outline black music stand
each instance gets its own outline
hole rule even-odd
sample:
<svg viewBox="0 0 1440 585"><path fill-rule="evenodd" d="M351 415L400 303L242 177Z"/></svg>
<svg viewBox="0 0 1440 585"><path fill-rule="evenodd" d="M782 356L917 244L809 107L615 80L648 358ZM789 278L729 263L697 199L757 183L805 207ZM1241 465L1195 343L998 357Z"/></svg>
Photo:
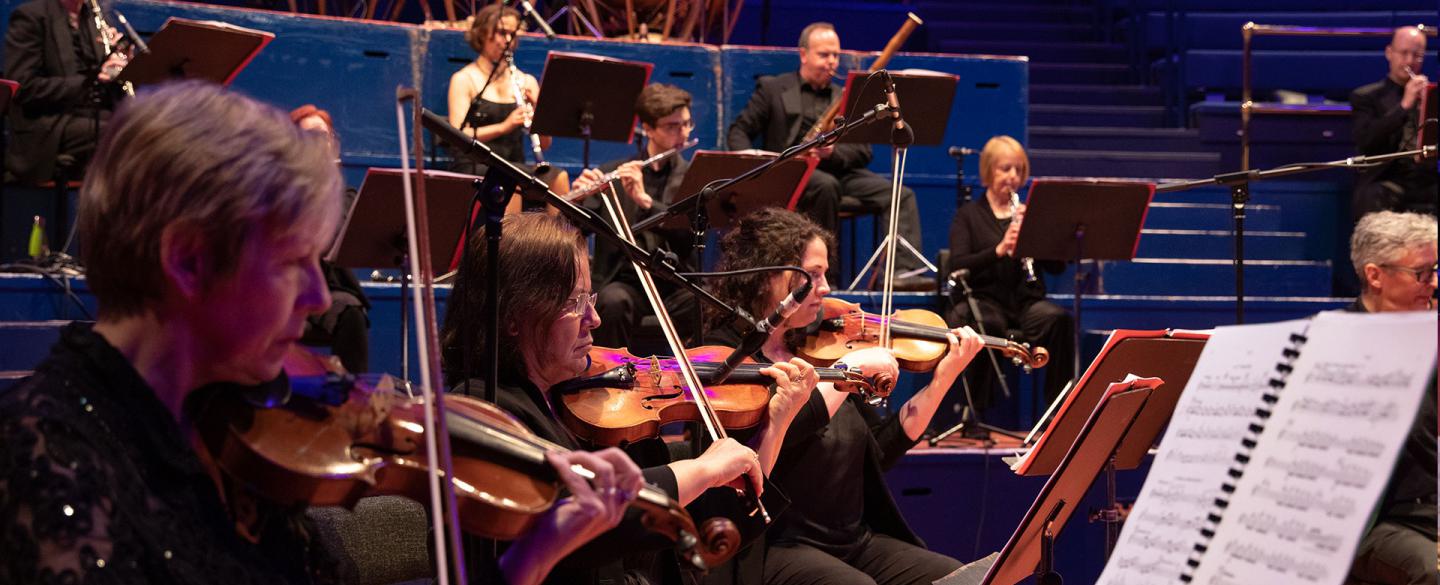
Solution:
<svg viewBox="0 0 1440 585"><path fill-rule="evenodd" d="M1421 96L1421 102L1419 108L1422 116L1418 127L1417 146L1437 146L1437 139L1440 139L1440 120L1437 120L1437 115L1440 115L1440 91L1436 91L1440 85L1435 82L1430 82Z"/></svg>
<svg viewBox="0 0 1440 585"><path fill-rule="evenodd" d="M1032 184L1014 255L1018 258L1075 262L1075 276L1072 308L1074 317L1073 376L1081 372L1081 303L1085 275L1082 269L1082 260L1131 260L1135 257L1144 220L1155 191L1154 183L1110 181L1094 179L1037 179Z"/></svg>
<svg viewBox="0 0 1440 585"><path fill-rule="evenodd" d="M0 79L0 162L6 159L8 147L8 133L6 129L8 118L8 111L14 96L18 91L19 83L9 79ZM4 181L0 179L0 219L4 218L3 208L5 200L3 185ZM4 237L0 235L0 241L4 241Z"/></svg>
<svg viewBox="0 0 1440 585"><path fill-rule="evenodd" d="M1039 585L1060 584L1059 576L1053 569L1054 540L1099 474L1112 460L1152 393L1150 386L1115 384L1108 389L1105 397L1089 417L1079 436L1055 472L1046 483L981 583L985 585L1014 585L1033 575Z"/></svg>
<svg viewBox="0 0 1440 585"><path fill-rule="evenodd" d="M915 139L913 145L932 146L942 143L960 76L952 74L921 70L890 71L905 120L913 126ZM867 72L852 69L848 73L846 84L841 98L845 104L841 111L849 118L850 113L887 101L883 80L878 78L866 83ZM842 137L840 142L850 143L891 144L891 126L885 117L878 121L858 128Z"/></svg>
<svg viewBox="0 0 1440 585"><path fill-rule="evenodd" d="M406 216L403 194L402 169L370 168L327 255L328 260L341 268L400 268L404 273L400 280L402 376L408 378L408 322L405 299L409 278L407 267L409 245L406 235ZM464 229L477 178L469 175L427 169L424 173L427 203L431 266L448 266Z"/></svg>
<svg viewBox="0 0 1440 585"><path fill-rule="evenodd" d="M739 218L752 211L767 207L782 207L793 210L817 164L816 159L809 157L796 157L781 162L773 168L752 180L736 184L721 191L708 195L703 206L691 198L672 203L672 209L683 204L686 208L675 211L697 213L701 218L697 221L680 214L668 216L661 225L678 229L687 225L703 225L705 229L727 229ZM701 150L696 152L676 193L701 193L705 186L717 181L741 175L777 157L775 153L753 150L734 152Z"/></svg>
<svg viewBox="0 0 1440 585"><path fill-rule="evenodd" d="M117 78L119 82L131 82L137 85L153 84L175 79L202 79L221 85L228 85L260 51L275 38L275 34L213 21L200 21L170 17L150 39L147 51L139 54L125 67Z"/></svg>
<svg viewBox="0 0 1440 585"><path fill-rule="evenodd" d="M650 63L628 61L580 53L550 51L542 75L540 93L536 100L532 129L539 134L558 137L578 137L584 140L583 161L585 169L590 167L590 145L592 139L630 143L635 127L635 101L648 81L654 66Z"/></svg>

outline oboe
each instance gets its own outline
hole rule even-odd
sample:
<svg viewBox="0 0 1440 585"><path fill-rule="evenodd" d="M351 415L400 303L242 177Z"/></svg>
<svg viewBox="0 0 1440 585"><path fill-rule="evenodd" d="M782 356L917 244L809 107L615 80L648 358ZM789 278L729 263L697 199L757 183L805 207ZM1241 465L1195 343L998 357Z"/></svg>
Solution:
<svg viewBox="0 0 1440 585"><path fill-rule="evenodd" d="M549 171L550 166L544 159L541 144L541 137L532 131L533 109L524 92L524 78L515 65L513 50L507 54L507 67L511 84L517 107L523 110L523 126L531 144L531 148L536 164L534 171L535 175L542 175Z"/></svg>
<svg viewBox="0 0 1440 585"><path fill-rule="evenodd" d="M1033 263L1033 258L1026 257L1021 259L1022 266L1025 272L1025 278L1026 282L1035 282L1037 279ZM1011 191L1010 208L1013 219L1018 212L1018 208L1020 204L1020 199L1017 191Z"/></svg>
<svg viewBox="0 0 1440 585"><path fill-rule="evenodd" d="M101 60L105 60L120 49L116 46L121 37L120 33L106 21L101 8L97 0L91 0L90 5L95 26L99 35L105 54ZM134 97L134 88L131 82L127 81L122 83L122 88L127 96ZM123 66L119 68L113 67L107 68L106 72L113 79L118 76L123 69Z"/></svg>

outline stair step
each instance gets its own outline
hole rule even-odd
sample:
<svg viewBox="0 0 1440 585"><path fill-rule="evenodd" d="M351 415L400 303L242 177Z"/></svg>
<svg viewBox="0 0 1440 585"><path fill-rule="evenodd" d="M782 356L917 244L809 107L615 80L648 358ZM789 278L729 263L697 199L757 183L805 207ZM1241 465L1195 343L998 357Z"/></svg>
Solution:
<svg viewBox="0 0 1440 585"><path fill-rule="evenodd" d="M1211 259L1232 257L1234 246L1233 232L1227 230L1161 229L1143 228L1137 256L1147 258L1166 258ZM1248 259L1267 260L1306 260L1306 236L1303 232L1258 230L1248 225L1245 237L1245 253Z"/></svg>
<svg viewBox="0 0 1440 585"><path fill-rule="evenodd" d="M1083 41L1094 42L1098 40L1098 32L1092 24L1063 23L995 22L978 23L964 21L926 20L926 29L933 38L962 38L976 40L1009 41L1017 39L1036 38L1043 38L1053 41Z"/></svg>
<svg viewBox="0 0 1440 585"><path fill-rule="evenodd" d="M1235 287L1233 265L1230 259L1137 258L1131 261L1101 261L1100 294L1148 295L1233 295ZM1303 296L1312 297L1329 295L1331 290L1331 265L1328 261L1283 260L1247 260L1245 271L1246 295L1286 297ZM1069 293L1073 291L1073 267L1068 267L1060 276L1046 275L1047 287L1054 293Z"/></svg>
<svg viewBox="0 0 1440 585"><path fill-rule="evenodd" d="M987 54L992 55L1019 55L1028 56L1032 63L1041 62L1063 62L1128 63L1129 55L1124 45L1114 43L1092 42L1054 42L1046 41L1026 42L961 39L947 38L937 42L938 51L949 53Z"/></svg>
<svg viewBox="0 0 1440 585"><path fill-rule="evenodd" d="M1131 66L1125 64L1103 63L1030 63L1030 79L1032 83L1052 84L1125 85L1133 83Z"/></svg>
<svg viewBox="0 0 1440 585"><path fill-rule="evenodd" d="M1198 177L1212 176L1218 172L1221 155L1210 153L1072 150L1030 149L1029 153L1036 176L1133 177L1182 176Z"/></svg>
<svg viewBox="0 0 1440 585"><path fill-rule="evenodd" d="M1030 146L1034 148L1080 150L1194 152L1214 152L1215 148L1200 141L1198 130L1181 128L1099 127L1055 126L1030 126L1029 131Z"/></svg>
<svg viewBox="0 0 1440 585"><path fill-rule="evenodd" d="M1101 84L1097 85L1077 84L1049 84L1032 82L1029 87L1030 104L1087 105L1125 105L1164 106L1164 95L1162 89L1154 86Z"/></svg>
<svg viewBox="0 0 1440 585"><path fill-rule="evenodd" d="M1194 203L1163 201L1152 201L1145 218L1145 229L1185 229L1229 232L1234 227L1230 204L1221 203ZM1275 205L1261 204L1251 204L1246 207L1245 225L1247 233L1254 231L1276 231L1281 227L1281 207Z"/></svg>
<svg viewBox="0 0 1440 585"><path fill-rule="evenodd" d="M1123 106L1032 104L1030 108L1029 123L1034 126L1135 127L1164 127L1166 113L1164 108L1159 106Z"/></svg>
<svg viewBox="0 0 1440 585"><path fill-rule="evenodd" d="M0 371L25 372L31 370L48 355L50 347L59 339L61 329L71 321L12 321L0 323L0 347L4 347L8 350L0 353Z"/></svg>
<svg viewBox="0 0 1440 585"><path fill-rule="evenodd" d="M1096 8L1067 3L1019 2L988 3L926 2L916 4L917 13L922 15L928 24L934 21L958 21L981 22L1018 21L1037 23L1050 22L1072 22L1091 23L1095 17Z"/></svg>

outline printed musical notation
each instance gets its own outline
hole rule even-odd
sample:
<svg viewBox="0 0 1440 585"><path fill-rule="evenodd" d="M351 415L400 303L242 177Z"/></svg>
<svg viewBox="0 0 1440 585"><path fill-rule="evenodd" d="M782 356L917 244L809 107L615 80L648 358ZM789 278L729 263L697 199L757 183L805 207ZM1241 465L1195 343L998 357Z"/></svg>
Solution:
<svg viewBox="0 0 1440 585"><path fill-rule="evenodd" d="M1222 549L1230 559L1262 567L1272 574L1280 575L1288 578L1278 582L1289 582L1294 583L1296 578L1308 583L1316 583L1326 579L1332 573L1325 563L1306 559L1290 552L1289 549L1279 549L1252 544L1235 543L1225 545ZM1243 567L1232 567L1222 570L1236 576L1246 574ZM1349 559L1345 559L1347 567Z"/></svg>
<svg viewBox="0 0 1440 585"><path fill-rule="evenodd" d="M1258 534L1271 534L1285 543L1290 543L1313 547L1322 551L1338 552L1343 539L1340 535L1319 530L1293 519L1282 520L1266 510L1236 515L1237 521L1242 525Z"/></svg>
<svg viewBox="0 0 1440 585"><path fill-rule="evenodd" d="M1294 408L1298 411L1372 423L1396 419L1398 405L1392 401L1380 399L1362 399L1340 398L1321 399L1305 397L1297 400Z"/></svg>
<svg viewBox="0 0 1440 585"><path fill-rule="evenodd" d="M1248 492L1257 498L1268 500L1282 509L1286 509L1301 513L1318 512L1330 517L1343 518L1354 514L1357 509L1355 500L1344 495L1329 496L1330 492L1321 488L1309 489L1293 484L1306 482L1293 482L1289 484L1283 484L1279 487L1272 487L1268 484L1257 485Z"/></svg>
<svg viewBox="0 0 1440 585"><path fill-rule="evenodd" d="M1374 390L1382 390L1403 389L1412 383L1413 374L1404 370L1393 369L1386 371L1376 371L1365 364L1351 362L1349 363L1318 363L1302 380L1306 383L1325 384L1356 387L1364 387Z"/></svg>
<svg viewBox="0 0 1440 585"><path fill-rule="evenodd" d="M1295 456L1281 458L1267 458L1265 464L1287 473L1290 477L1307 480L1328 479L1339 485L1356 487L1365 485L1373 476L1369 469L1360 465L1349 464L1343 459L1333 460L1333 466L1330 462L1318 461Z"/></svg>

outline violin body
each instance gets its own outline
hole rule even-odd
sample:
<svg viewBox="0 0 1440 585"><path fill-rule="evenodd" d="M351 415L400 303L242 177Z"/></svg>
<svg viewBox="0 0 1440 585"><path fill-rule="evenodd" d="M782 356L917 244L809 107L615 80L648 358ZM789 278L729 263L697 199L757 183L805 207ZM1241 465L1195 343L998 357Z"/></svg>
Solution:
<svg viewBox="0 0 1440 585"><path fill-rule="evenodd" d="M879 344L881 321L862 311L860 305L831 297L822 299L821 320L828 323L815 334L808 337L796 353L813 364L828 366L852 351L874 347ZM939 341L904 336L899 332L892 332L893 339L892 348L899 366L908 371L925 372L933 370L948 351L948 342L942 337ZM891 317L891 324L904 322L948 329L943 319L936 313L920 309L908 309L895 312Z"/></svg>
<svg viewBox="0 0 1440 585"><path fill-rule="evenodd" d="M622 381L626 387L595 387L557 393L559 414L563 423L576 435L595 444L618 446L659 435L661 426L672 422L700 420L700 414L673 362L634 356L623 350L595 347L590 352L590 365L582 377L596 377L626 365L634 365L633 383ZM733 383L706 387L707 396L721 423L727 429L742 429L756 426L763 421L770 397L769 384L741 383L732 376ZM721 362L730 352L729 347L705 346L689 349L687 353L699 368L699 362ZM745 363L754 364L748 357Z"/></svg>

